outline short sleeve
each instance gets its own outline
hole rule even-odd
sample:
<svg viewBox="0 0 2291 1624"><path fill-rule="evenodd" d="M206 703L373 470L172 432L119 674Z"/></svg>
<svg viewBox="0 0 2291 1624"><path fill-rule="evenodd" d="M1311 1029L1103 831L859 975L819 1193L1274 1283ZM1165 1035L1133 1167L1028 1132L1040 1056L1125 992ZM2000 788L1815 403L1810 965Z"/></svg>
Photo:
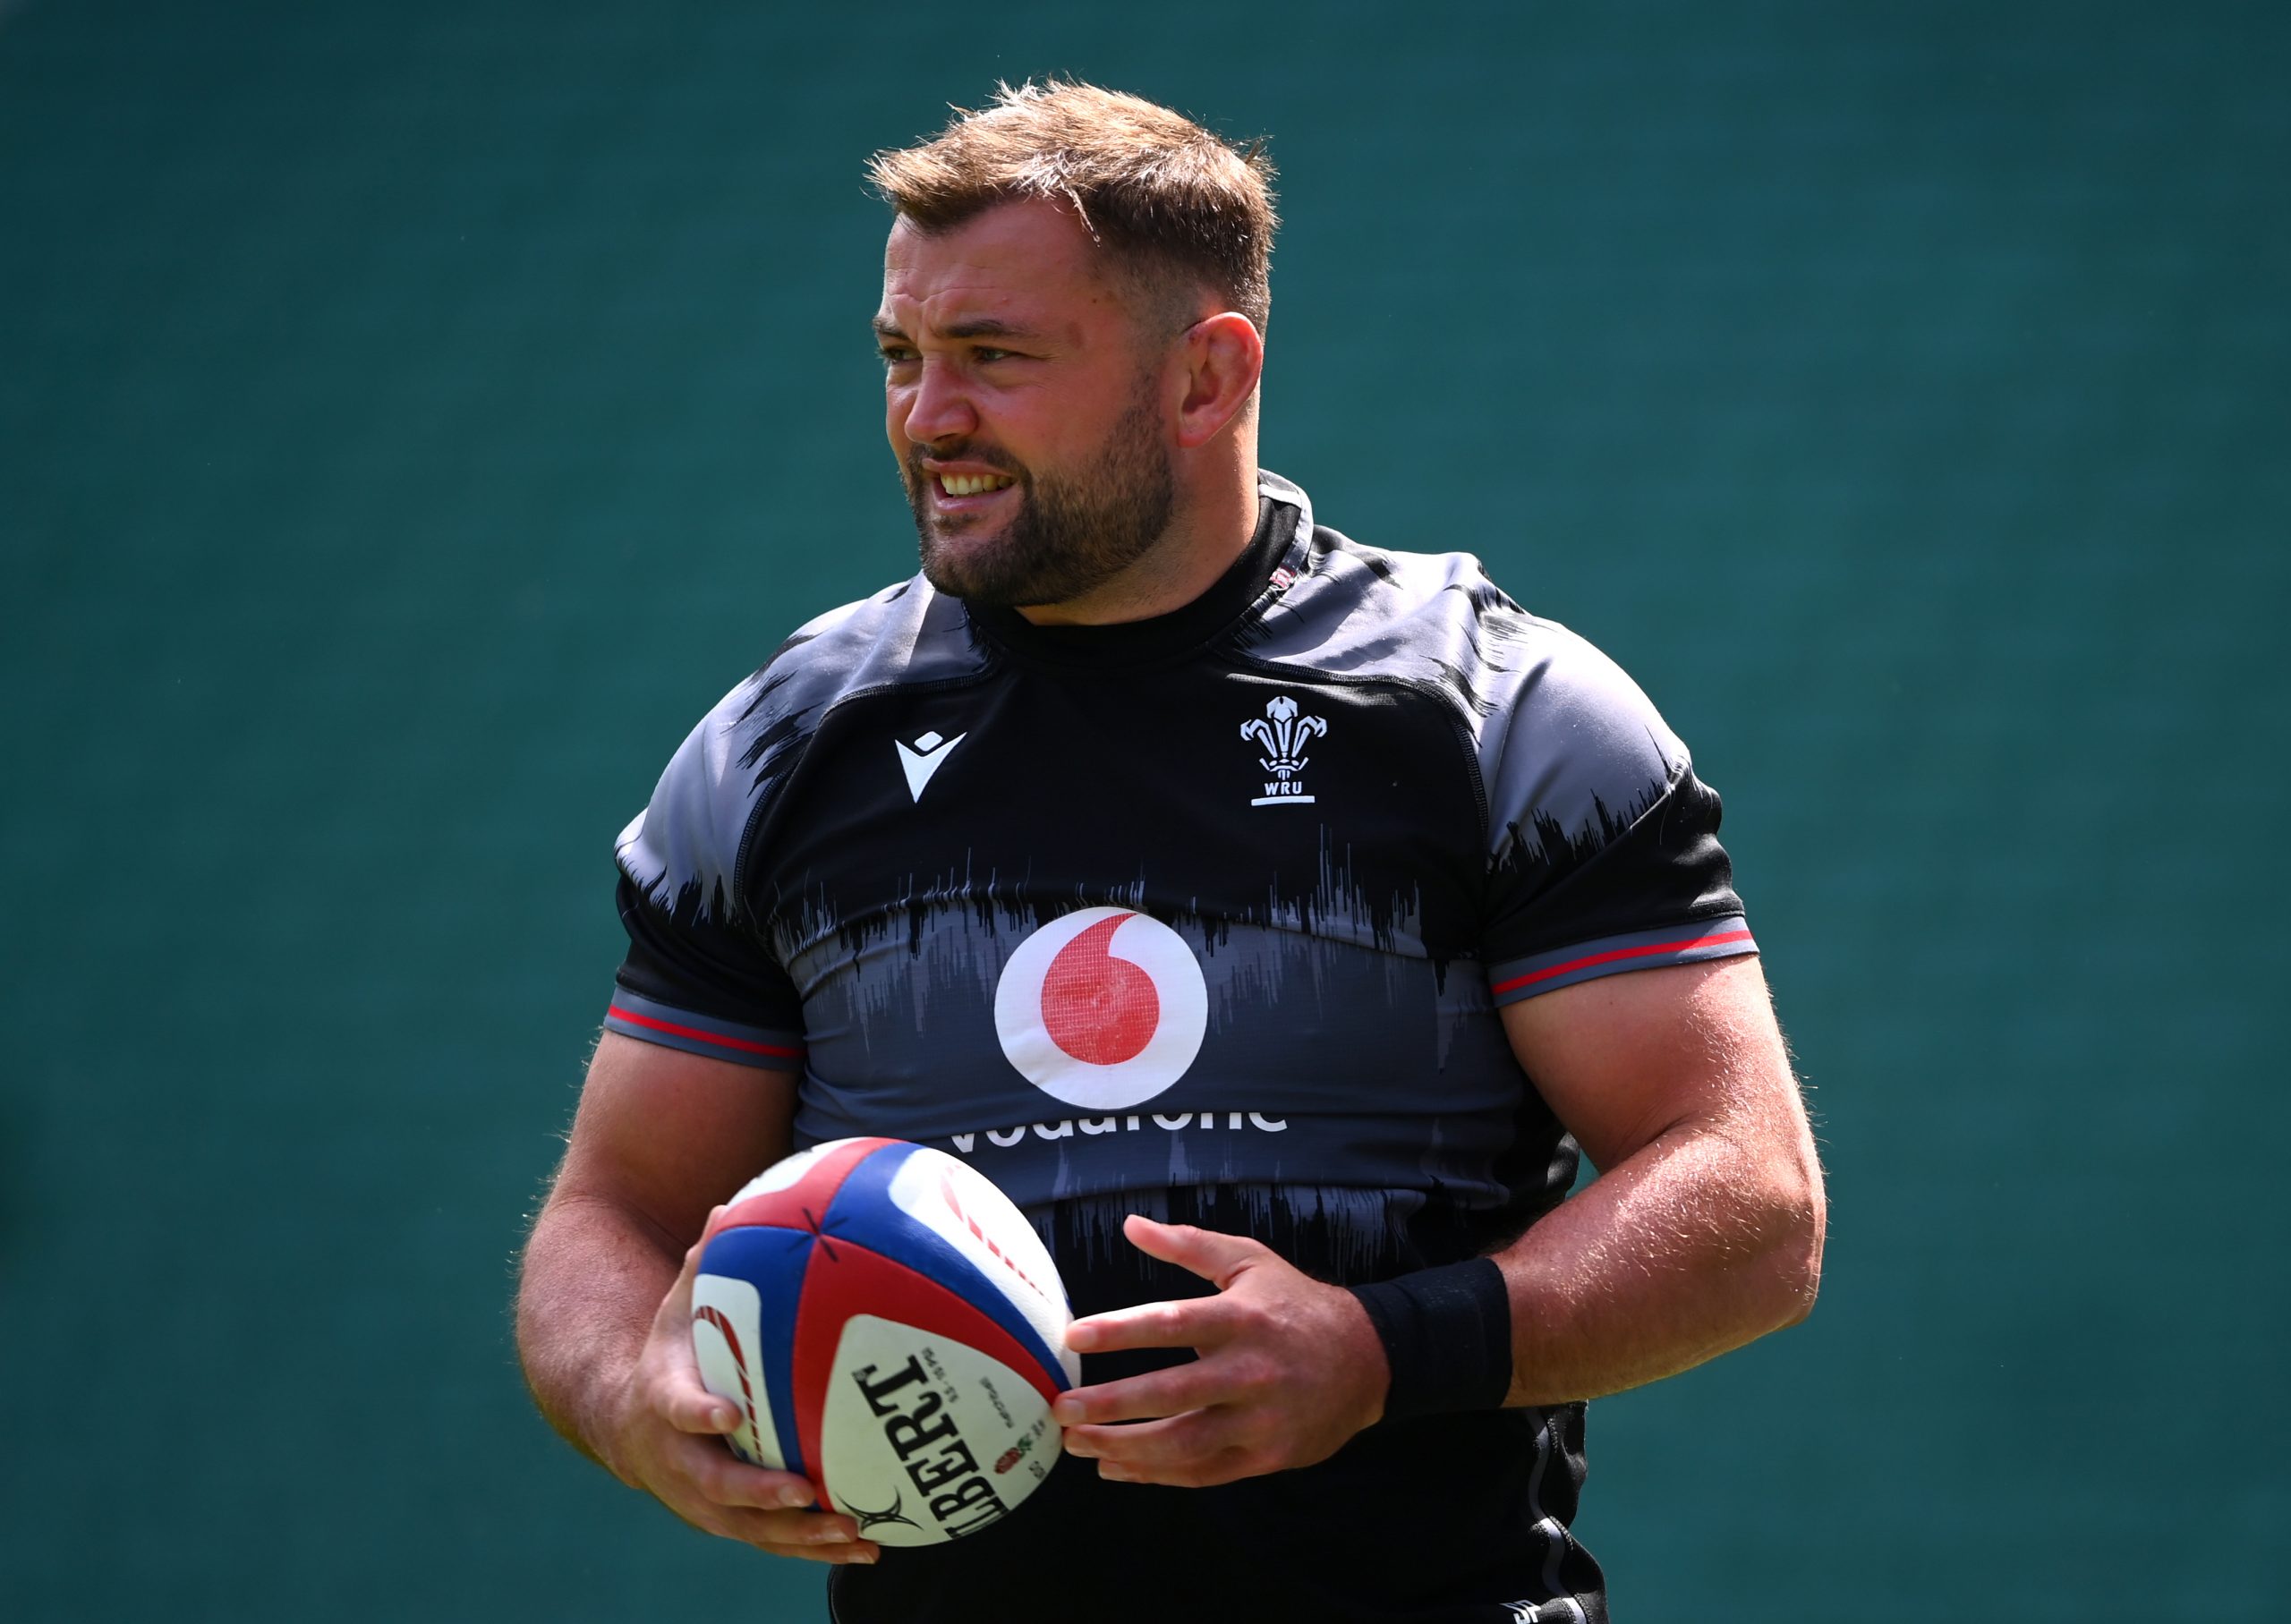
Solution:
<svg viewBox="0 0 2291 1624"><path fill-rule="evenodd" d="M801 1070L805 1058L800 999L737 892L738 860L754 799L736 758L725 719L729 700L690 735L665 770L645 811L623 831L617 846L619 912L630 942L604 1022L607 1029L637 1040L761 1068Z"/></svg>
<svg viewBox="0 0 2291 1624"><path fill-rule="evenodd" d="M1582 640L1553 626L1554 641L1526 673L1509 713L1490 727L1497 744L1482 766L1489 795L1491 850L1482 945L1496 1003L1508 1003L1608 974L1757 951L1719 836L1721 798L1696 776L1690 755L1641 691L1619 667Z"/></svg>

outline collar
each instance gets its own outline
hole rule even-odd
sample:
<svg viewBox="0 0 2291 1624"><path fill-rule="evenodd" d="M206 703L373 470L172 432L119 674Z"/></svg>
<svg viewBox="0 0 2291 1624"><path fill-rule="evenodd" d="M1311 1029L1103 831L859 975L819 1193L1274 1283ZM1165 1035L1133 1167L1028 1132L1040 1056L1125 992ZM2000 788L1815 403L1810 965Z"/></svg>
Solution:
<svg viewBox="0 0 2291 1624"><path fill-rule="evenodd" d="M1018 654L1069 666L1124 666L1142 664L1192 651L1216 639L1258 606L1271 580L1300 539L1309 536L1308 512L1301 490L1273 474L1261 475L1258 521L1248 544L1219 579L1192 601L1169 613L1142 620L1095 625L1036 625L1013 608L964 604L970 620L989 640ZM1300 563L1290 562L1291 574L1302 573Z"/></svg>

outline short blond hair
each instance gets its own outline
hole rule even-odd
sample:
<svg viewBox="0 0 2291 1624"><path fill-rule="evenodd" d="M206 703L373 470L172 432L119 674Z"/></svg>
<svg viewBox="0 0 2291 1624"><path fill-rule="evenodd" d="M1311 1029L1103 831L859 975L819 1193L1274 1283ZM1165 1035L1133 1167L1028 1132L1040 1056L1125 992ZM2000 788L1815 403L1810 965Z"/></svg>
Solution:
<svg viewBox="0 0 2291 1624"><path fill-rule="evenodd" d="M1069 203L1095 242L1119 257L1128 277L1168 299L1180 281L1203 285L1265 331L1269 314L1269 263L1277 219L1272 183L1275 173L1261 141L1238 147L1180 114L1145 99L1081 82L1054 80L1043 84L999 85L992 106L961 110L935 138L916 146L875 153L867 167L869 182L895 211L927 234L952 229L1000 203L1027 198Z"/></svg>

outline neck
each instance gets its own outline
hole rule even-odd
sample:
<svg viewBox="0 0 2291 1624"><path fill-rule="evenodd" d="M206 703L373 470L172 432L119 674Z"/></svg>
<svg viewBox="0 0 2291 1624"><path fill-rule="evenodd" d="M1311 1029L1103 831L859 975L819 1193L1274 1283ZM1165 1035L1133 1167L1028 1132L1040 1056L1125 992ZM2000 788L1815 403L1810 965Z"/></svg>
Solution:
<svg viewBox="0 0 2291 1624"><path fill-rule="evenodd" d="M1194 479L1181 480L1180 497L1171 523L1153 548L1130 566L1084 596L1057 604L1022 607L1018 612L1034 625L1111 625L1151 618L1185 607L1213 585L1243 552L1255 531L1258 516L1257 468L1254 445L1242 446L1235 435L1226 455L1192 471Z"/></svg>

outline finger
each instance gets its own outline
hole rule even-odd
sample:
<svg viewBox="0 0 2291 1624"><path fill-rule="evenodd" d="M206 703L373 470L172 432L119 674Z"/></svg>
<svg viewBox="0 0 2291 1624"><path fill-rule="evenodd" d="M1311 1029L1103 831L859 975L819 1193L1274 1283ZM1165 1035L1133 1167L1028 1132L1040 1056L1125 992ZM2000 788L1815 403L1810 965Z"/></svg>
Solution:
<svg viewBox="0 0 2291 1624"><path fill-rule="evenodd" d="M1052 1417L1063 1426L1170 1417L1219 1403L1232 1396L1220 1372L1208 1362L1196 1362L1092 1387L1070 1390L1058 1397L1052 1407Z"/></svg>
<svg viewBox="0 0 2291 1624"><path fill-rule="evenodd" d="M744 1517L752 1518L755 1526L776 1543L805 1550L872 1543L861 1541L855 1519L839 1513L815 1511L759 1511L740 1513Z"/></svg>
<svg viewBox="0 0 2291 1624"><path fill-rule="evenodd" d="M1239 1447L1230 1413L1222 1411L1195 1411L1161 1420L1114 1426L1086 1425L1067 1430L1068 1445L1078 1454L1134 1472L1150 1472L1200 1464L1224 1448Z"/></svg>
<svg viewBox="0 0 2291 1624"><path fill-rule="evenodd" d="M1230 1409L1220 1408L1188 1413L1162 1420L1120 1425L1075 1427L1065 1433L1067 1446L1082 1458L1098 1459L1102 1475L1120 1481L1179 1482L1210 1468L1220 1455L1244 1452L1239 1421Z"/></svg>
<svg viewBox="0 0 2291 1624"><path fill-rule="evenodd" d="M1138 1249L1157 1259L1179 1265L1225 1289L1246 1267L1273 1255L1260 1241L1188 1225L1165 1224L1133 1213L1125 1221L1125 1235Z"/></svg>
<svg viewBox="0 0 2291 1624"><path fill-rule="evenodd" d="M880 1560L880 1548L870 1543L839 1545L808 1546L786 1546L757 1542L760 1548L772 1555L832 1565L870 1565Z"/></svg>
<svg viewBox="0 0 2291 1624"><path fill-rule="evenodd" d="M657 1315L659 1320L681 1327L689 1322L693 1287L698 1272L702 1253L723 1207L720 1205L711 1209L700 1234L686 1252L678 1275L662 1301Z"/></svg>
<svg viewBox="0 0 2291 1624"><path fill-rule="evenodd" d="M722 1435L737 1431L744 1416L729 1396L711 1394L703 1383L691 1342L692 1301L702 1254L716 1221L725 1209L720 1205L712 1208L698 1238L687 1248L678 1274L661 1301L650 1339L664 1356L647 1356L651 1374L646 1385L646 1399L652 1409L682 1433Z"/></svg>
<svg viewBox="0 0 2291 1624"><path fill-rule="evenodd" d="M777 1506L769 1492L750 1495L763 1503L754 1507L713 1497L739 1497L759 1478L786 1478L790 1475L741 1468L749 1484L722 1478L703 1468L681 1481L671 1481L655 1488L659 1496L689 1523L709 1533L748 1543L775 1553L829 1560L856 1560L847 1553L860 1552L859 1560L870 1560L878 1547L861 1538L856 1519L839 1512L789 1509ZM809 1484L796 1484L808 1494Z"/></svg>
<svg viewBox="0 0 2291 1624"><path fill-rule="evenodd" d="M730 1399L713 1394L695 1382L663 1382L655 1392L654 1409L677 1431L690 1434L723 1435L737 1432L744 1418L740 1407Z"/></svg>
<svg viewBox="0 0 2291 1624"><path fill-rule="evenodd" d="M1068 1327L1064 1337L1069 1347L1077 1352L1092 1353L1138 1348L1202 1348L1218 1341L1225 1315L1218 1297L1212 1297L1139 1305L1077 1321Z"/></svg>
<svg viewBox="0 0 2291 1624"><path fill-rule="evenodd" d="M718 1525L708 1531L748 1543L776 1556L833 1564L872 1563L880 1557L880 1545L856 1537L847 1518L803 1514L805 1520L790 1520L792 1514L731 1510L720 1514Z"/></svg>
<svg viewBox="0 0 2291 1624"><path fill-rule="evenodd" d="M815 1505L817 1492L809 1482L798 1475L746 1464L714 1441L694 1437L684 1441L673 1461L674 1467L703 1500L720 1507L779 1510Z"/></svg>
<svg viewBox="0 0 2291 1624"><path fill-rule="evenodd" d="M1231 1448L1190 1464L1131 1468L1111 1462L1100 1462L1100 1476L1106 1481L1192 1488L1216 1486L1262 1474L1269 1468L1243 1449Z"/></svg>

